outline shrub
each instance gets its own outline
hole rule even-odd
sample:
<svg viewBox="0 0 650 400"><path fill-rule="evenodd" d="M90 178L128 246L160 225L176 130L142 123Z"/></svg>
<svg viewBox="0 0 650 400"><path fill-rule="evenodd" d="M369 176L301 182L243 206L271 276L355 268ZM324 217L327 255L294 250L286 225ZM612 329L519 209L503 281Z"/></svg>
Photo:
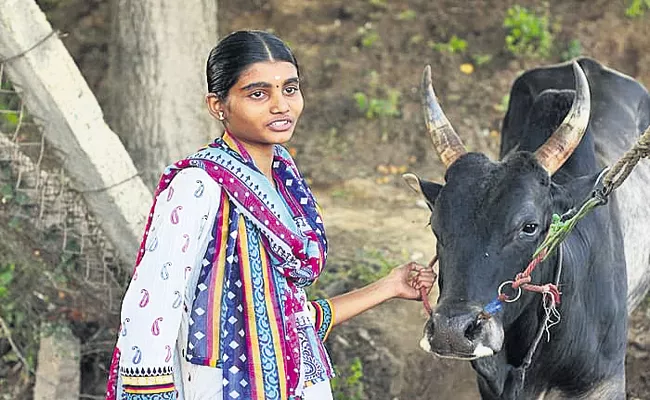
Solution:
<svg viewBox="0 0 650 400"><path fill-rule="evenodd" d="M644 15L646 10L650 9L650 0L633 0L630 5L625 11L625 15L631 18L639 17Z"/></svg>
<svg viewBox="0 0 650 400"><path fill-rule="evenodd" d="M526 57L543 58L549 55L552 44L552 34L549 28L549 22L547 16L538 16L521 6L515 5L507 10L507 15L504 21L504 27L508 29L506 40L506 47L513 55Z"/></svg>

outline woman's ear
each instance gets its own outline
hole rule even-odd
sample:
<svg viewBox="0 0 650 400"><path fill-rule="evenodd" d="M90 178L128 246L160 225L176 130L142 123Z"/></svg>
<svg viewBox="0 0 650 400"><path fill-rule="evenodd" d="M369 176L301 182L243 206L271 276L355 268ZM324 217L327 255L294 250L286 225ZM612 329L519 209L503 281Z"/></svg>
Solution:
<svg viewBox="0 0 650 400"><path fill-rule="evenodd" d="M223 122L225 119L225 106L215 93L208 93L206 96L206 103L209 111L212 116L217 119Z"/></svg>

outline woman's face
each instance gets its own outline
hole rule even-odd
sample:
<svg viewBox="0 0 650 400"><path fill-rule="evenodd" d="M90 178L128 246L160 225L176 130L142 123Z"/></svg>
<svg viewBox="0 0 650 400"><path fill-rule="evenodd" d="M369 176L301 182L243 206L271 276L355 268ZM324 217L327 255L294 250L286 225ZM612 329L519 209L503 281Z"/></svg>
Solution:
<svg viewBox="0 0 650 400"><path fill-rule="evenodd" d="M280 62L260 62L252 64L241 74L238 80L230 90L223 104L215 104L224 114L224 125L232 135L244 143L254 147L265 147L275 144L283 144L290 140L305 104L299 86L297 67L288 62Z"/></svg>

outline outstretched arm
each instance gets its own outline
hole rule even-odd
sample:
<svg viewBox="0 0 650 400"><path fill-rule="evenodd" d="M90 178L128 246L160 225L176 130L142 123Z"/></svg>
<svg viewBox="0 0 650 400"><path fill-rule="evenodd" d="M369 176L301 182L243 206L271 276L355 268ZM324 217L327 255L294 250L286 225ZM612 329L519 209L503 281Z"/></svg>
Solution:
<svg viewBox="0 0 650 400"><path fill-rule="evenodd" d="M414 262L410 262L395 268L386 276L373 283L361 288L329 299L334 313L333 326L343 322L392 298L399 298L415 300L421 300L422 289L428 294L433 286L436 276L431 268L427 268Z"/></svg>

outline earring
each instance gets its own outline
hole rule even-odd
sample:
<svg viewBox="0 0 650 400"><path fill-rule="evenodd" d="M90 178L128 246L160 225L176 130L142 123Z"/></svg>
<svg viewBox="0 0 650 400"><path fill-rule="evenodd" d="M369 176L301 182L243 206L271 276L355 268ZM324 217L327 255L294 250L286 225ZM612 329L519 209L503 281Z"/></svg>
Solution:
<svg viewBox="0 0 650 400"><path fill-rule="evenodd" d="M218 118L221 122L222 121L225 119L223 111L219 111L218 116Z"/></svg>

